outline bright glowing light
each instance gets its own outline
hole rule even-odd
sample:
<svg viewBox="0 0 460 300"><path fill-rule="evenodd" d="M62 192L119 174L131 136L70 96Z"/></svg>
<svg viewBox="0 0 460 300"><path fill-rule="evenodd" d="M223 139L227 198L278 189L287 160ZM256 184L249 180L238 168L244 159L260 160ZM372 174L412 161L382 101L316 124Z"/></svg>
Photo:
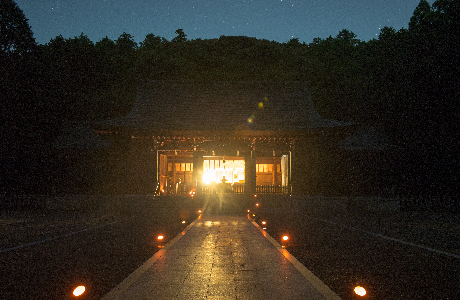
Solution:
<svg viewBox="0 0 460 300"><path fill-rule="evenodd" d="M202 179L204 184L210 184L212 182L213 178L213 174L211 172L207 172L203 174L203 178Z"/></svg>
<svg viewBox="0 0 460 300"><path fill-rule="evenodd" d="M185 224L186 222L187 221L182 221L182 224Z"/></svg>
<svg viewBox="0 0 460 300"><path fill-rule="evenodd" d="M285 234L282 238L283 241L288 241L289 239L290 238L286 235Z"/></svg>
<svg viewBox="0 0 460 300"><path fill-rule="evenodd" d="M261 109L262 109L264 105L263 102L259 102L258 104L258 108Z"/></svg>
<svg viewBox="0 0 460 300"><path fill-rule="evenodd" d="M248 124L249 123L253 123L253 118L251 117L247 119Z"/></svg>
<svg viewBox="0 0 460 300"><path fill-rule="evenodd" d="M255 214L252 214L253 217L255 217Z"/></svg>
<svg viewBox="0 0 460 300"><path fill-rule="evenodd" d="M199 211L197 212L201 214L203 212L201 210L197 210Z"/></svg>
<svg viewBox="0 0 460 300"><path fill-rule="evenodd" d="M164 239L164 236L163 235L159 235L157 238L157 240L161 240L160 241Z"/></svg>
<svg viewBox="0 0 460 300"><path fill-rule="evenodd" d="M250 211L248 208L247 212L249 213Z"/></svg>
<svg viewBox="0 0 460 300"><path fill-rule="evenodd" d="M75 288L73 292L73 295L77 297L81 296L85 291L85 286L79 286Z"/></svg>
<svg viewBox="0 0 460 300"><path fill-rule="evenodd" d="M258 207L259 205L259 203L256 203L255 206Z"/></svg>
<svg viewBox="0 0 460 300"><path fill-rule="evenodd" d="M264 221L260 222L264 225L266 224L266 221Z"/></svg>
<svg viewBox="0 0 460 300"><path fill-rule="evenodd" d="M256 193L254 196L255 197L257 197Z"/></svg>
<svg viewBox="0 0 460 300"><path fill-rule="evenodd" d="M366 291L365 288L364 288L360 286L356 286L354 290L354 291L357 295L362 296L362 297L366 295Z"/></svg>

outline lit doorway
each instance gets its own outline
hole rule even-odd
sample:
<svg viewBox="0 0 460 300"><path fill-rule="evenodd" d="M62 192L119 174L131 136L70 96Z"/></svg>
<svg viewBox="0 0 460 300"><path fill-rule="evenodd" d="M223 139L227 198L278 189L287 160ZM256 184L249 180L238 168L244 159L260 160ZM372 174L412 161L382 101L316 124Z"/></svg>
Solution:
<svg viewBox="0 0 460 300"><path fill-rule="evenodd" d="M203 184L228 183L229 184L245 184L245 161L240 157L228 157L204 156L203 159L203 176L202 178Z"/></svg>

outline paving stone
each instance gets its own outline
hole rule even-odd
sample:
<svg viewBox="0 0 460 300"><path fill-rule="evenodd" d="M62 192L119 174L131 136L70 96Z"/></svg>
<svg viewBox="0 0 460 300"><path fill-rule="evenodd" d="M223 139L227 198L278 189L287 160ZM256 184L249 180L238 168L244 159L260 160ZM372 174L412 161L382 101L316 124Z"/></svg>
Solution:
<svg viewBox="0 0 460 300"><path fill-rule="evenodd" d="M202 216L187 232L144 271L113 299L268 299L326 299L313 286L248 219L242 216Z"/></svg>

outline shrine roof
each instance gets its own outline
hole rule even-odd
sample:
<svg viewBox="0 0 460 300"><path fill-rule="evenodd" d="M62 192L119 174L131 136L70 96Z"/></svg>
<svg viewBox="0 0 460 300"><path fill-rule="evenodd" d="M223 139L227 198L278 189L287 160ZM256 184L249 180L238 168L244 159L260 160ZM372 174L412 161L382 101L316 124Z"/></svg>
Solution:
<svg viewBox="0 0 460 300"><path fill-rule="evenodd" d="M271 82L249 81L240 82L218 81L197 82L177 81L145 81L143 85L138 88L136 100L131 111L125 117L96 123L98 127L121 128L136 130L208 130L230 131L240 130L259 131L303 131L311 129L338 127L349 125L343 122L322 118L315 110L307 84L303 82Z"/></svg>

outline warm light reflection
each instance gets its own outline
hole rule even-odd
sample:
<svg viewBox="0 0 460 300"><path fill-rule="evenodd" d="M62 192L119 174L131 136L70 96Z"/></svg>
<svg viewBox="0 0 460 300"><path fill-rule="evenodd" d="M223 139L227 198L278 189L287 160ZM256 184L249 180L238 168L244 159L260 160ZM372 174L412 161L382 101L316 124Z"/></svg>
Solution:
<svg viewBox="0 0 460 300"><path fill-rule="evenodd" d="M248 208L247 212L249 213L250 211Z"/></svg>
<svg viewBox="0 0 460 300"><path fill-rule="evenodd" d="M261 224L265 225L266 223L266 221L262 221Z"/></svg>
<svg viewBox="0 0 460 300"><path fill-rule="evenodd" d="M282 238L283 241L288 241L289 239L290 238L286 235L285 234Z"/></svg>
<svg viewBox="0 0 460 300"><path fill-rule="evenodd" d="M356 287L355 287L354 291L358 296L362 296L362 297L366 295L366 291L365 288L361 287L362 286L358 286Z"/></svg>
<svg viewBox="0 0 460 300"><path fill-rule="evenodd" d="M187 221L182 221L182 224L185 224L186 222Z"/></svg>
<svg viewBox="0 0 460 300"><path fill-rule="evenodd" d="M197 210L199 211L197 212L201 214L203 212L201 210Z"/></svg>
<svg viewBox="0 0 460 300"><path fill-rule="evenodd" d="M164 237L163 235L159 235L157 238L157 240L161 241L162 239L163 241Z"/></svg>
<svg viewBox="0 0 460 300"><path fill-rule="evenodd" d="M85 291L85 286L79 286L75 288L73 292L73 295L77 297L81 296Z"/></svg>
<svg viewBox="0 0 460 300"><path fill-rule="evenodd" d="M257 194L255 194L254 197L257 197Z"/></svg>
<svg viewBox="0 0 460 300"><path fill-rule="evenodd" d="M256 203L255 206L258 207L259 207L259 203Z"/></svg>

